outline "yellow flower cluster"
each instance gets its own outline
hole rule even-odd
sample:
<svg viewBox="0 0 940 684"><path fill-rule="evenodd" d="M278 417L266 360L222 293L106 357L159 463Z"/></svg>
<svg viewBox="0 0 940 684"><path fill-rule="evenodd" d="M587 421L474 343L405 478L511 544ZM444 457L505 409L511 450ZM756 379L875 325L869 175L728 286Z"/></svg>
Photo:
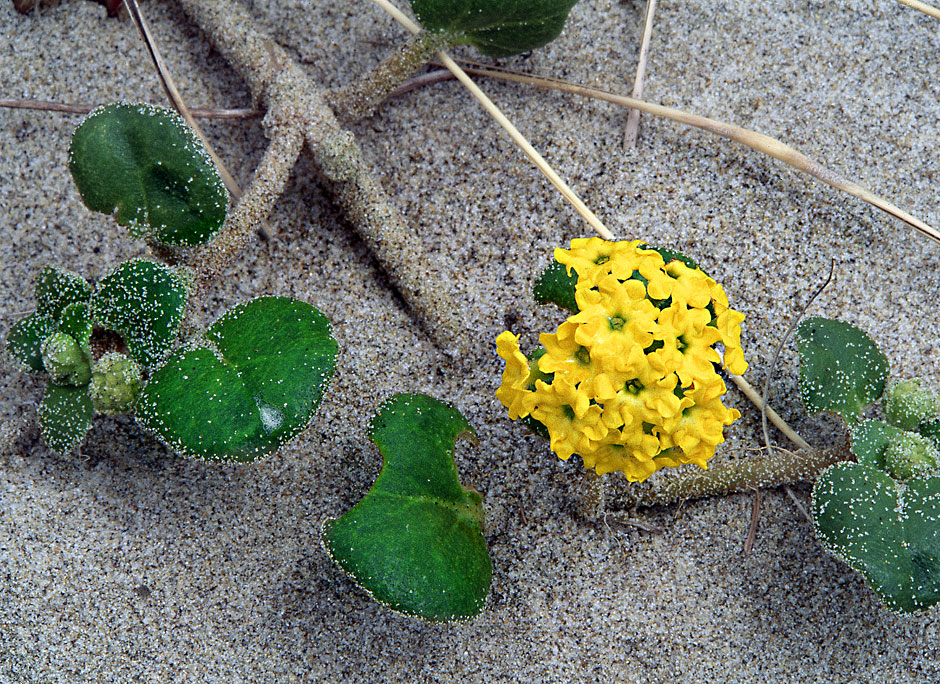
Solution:
<svg viewBox="0 0 940 684"><path fill-rule="evenodd" d="M643 247L641 241L613 242L589 238L572 240L571 250L555 249L555 259L577 275L575 297L579 311L562 323L554 334L540 334L541 348L529 359L519 350L518 337L507 331L497 337L497 352L507 362L497 396L508 409L511 419L530 417L547 428L552 450L563 460L576 453L600 474L621 470L631 482L644 480L661 467L692 463L704 468L723 438L723 428L741 415L720 402L727 388L713 366L722 360L713 345L723 344L725 366L736 375L747 369L740 343L742 314L730 309L723 288L700 270L677 260L665 261L659 252Z"/></svg>

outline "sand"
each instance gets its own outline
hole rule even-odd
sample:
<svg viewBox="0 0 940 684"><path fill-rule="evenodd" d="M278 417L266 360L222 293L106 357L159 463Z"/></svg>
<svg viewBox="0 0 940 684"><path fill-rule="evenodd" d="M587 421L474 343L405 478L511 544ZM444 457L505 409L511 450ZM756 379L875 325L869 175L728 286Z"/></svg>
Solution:
<svg viewBox="0 0 940 684"><path fill-rule="evenodd" d="M459 86L451 81L409 93L353 128L368 158L433 260L428 266L459 305L469 351L452 358L435 348L392 292L368 250L344 222L304 158L270 220L276 239L253 244L213 290L209 308L216 314L254 294L287 294L315 304L333 321L341 350L336 377L308 432L263 463L235 466L185 460L152 443L127 419L98 420L80 454L55 456L28 426L0 458L0 682L671 682L935 682L940 680L940 613L935 609L911 618L891 614L857 575L822 550L805 519L783 490L764 491L754 550L743 554L753 498L747 494L634 511L632 516L664 533L578 518L581 463L559 461L541 440L508 419L493 394L502 368L491 341L508 326L530 344L559 321L558 312L534 304L529 288L554 247L590 231ZM836 279L812 310L867 329L891 360L893 377L940 381L939 246L865 204L736 144L662 120L643 117L637 149L622 150L625 110L512 84L485 82L484 87L618 237L641 238L688 252L725 286L733 305L747 315L743 339L753 385L764 381L777 340L835 259ZM661 3L651 48L647 98L773 135L938 226L937 141L940 112L940 22L894 2L685 2ZM481 442L456 452L462 480L483 493L495 573L486 611L467 625L430 625L387 611L340 573L319 547L320 522L344 513L370 488L381 458L365 437L368 421L385 396L422 391L454 403L476 427ZM0 334L33 305L32 284L42 265L55 262L94 278L147 248L83 206L66 170L66 150L76 115L0 109L0 213L3 301ZM160 87L130 23L106 19L102 6L76 0L25 17L0 4L0 96L97 103L128 99L164 103ZM405 33L370 3L254 2L253 14L323 86L338 86L378 61ZM643 3L583 0L557 42L502 64L630 93L642 22ZM148 3L143 8L190 105L249 106L247 87L172 3ZM796 352L790 343L773 373L772 405L812 444L827 445L841 438L839 421L806 416L798 398ZM215 121L204 127L239 181L246 183L265 146L259 122ZM33 415L43 385L2 361L0 412L10 427ZM762 444L758 412L734 389L727 400L745 416L728 430L715 462L749 457ZM810 487L798 485L794 495L806 504Z"/></svg>

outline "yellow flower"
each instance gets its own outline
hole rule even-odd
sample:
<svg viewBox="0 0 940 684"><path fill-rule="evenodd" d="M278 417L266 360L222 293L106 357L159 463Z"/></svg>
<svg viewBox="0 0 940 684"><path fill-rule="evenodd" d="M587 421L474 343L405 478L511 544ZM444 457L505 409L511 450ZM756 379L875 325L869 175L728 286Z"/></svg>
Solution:
<svg viewBox="0 0 940 684"><path fill-rule="evenodd" d="M506 363L502 378L502 383L495 395L508 410L510 418L514 420L528 415L531 409L531 402L534 397L534 392L527 390L530 372L529 363L525 356L520 350L518 343L518 337L507 331L500 334L496 339L497 353Z"/></svg>
<svg viewBox="0 0 940 684"><path fill-rule="evenodd" d="M563 460L577 454L600 474L621 470L630 481L641 481L659 469L693 463L703 468L724 438L722 430L740 416L720 402L727 389L715 367L722 360L714 346L724 345L726 367L734 374L747 369L740 343L742 314L730 309L723 288L700 270L675 259L667 264L657 251L642 247L639 241L614 243L592 238L572 241L571 250L556 249L555 259L578 274L574 297L579 309L553 332L539 335L545 351L538 361L527 361L518 348L518 338L507 331L497 338L498 354L507 361L502 384L497 395L514 418L528 415L545 426L553 450Z"/></svg>
<svg viewBox="0 0 940 684"><path fill-rule="evenodd" d="M712 315L705 309L689 309L683 304L674 301L670 306L661 312L658 319L659 329L655 334L655 339L663 343L662 347L648 354L649 362L661 372L676 372L683 387L687 387L697 380L704 380L714 375L713 363L720 363L721 359L713 345L723 339L719 330L708 325Z"/></svg>
<svg viewBox="0 0 940 684"><path fill-rule="evenodd" d="M591 403L588 396L562 377L556 377L550 385L540 380L536 382L534 406L530 414L547 428L549 434L551 448L561 459L566 460L574 453L584 453L592 450L592 441L600 440L607 435L607 428L600 419L601 410L599 406Z"/></svg>

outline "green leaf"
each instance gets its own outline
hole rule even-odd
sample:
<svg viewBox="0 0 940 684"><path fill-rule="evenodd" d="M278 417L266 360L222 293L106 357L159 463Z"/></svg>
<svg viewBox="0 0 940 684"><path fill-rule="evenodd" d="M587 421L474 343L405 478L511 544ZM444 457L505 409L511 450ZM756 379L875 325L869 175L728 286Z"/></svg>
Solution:
<svg viewBox="0 0 940 684"><path fill-rule="evenodd" d="M90 353L90 341L93 330L93 323L88 303L81 302L68 305L62 310L58 330L72 336L86 354Z"/></svg>
<svg viewBox="0 0 940 684"><path fill-rule="evenodd" d="M153 366L161 362L172 349L186 303L186 288L171 269L161 264L142 259L136 259L124 263L99 282L92 301L92 309L95 319L104 327L120 333L127 345L129 355L143 366Z"/></svg>
<svg viewBox="0 0 940 684"><path fill-rule="evenodd" d="M540 304L553 303L573 313L578 313L578 307L575 296L575 289L578 277L572 268L572 275L568 274L566 266L553 260L543 271L536 281L533 291L534 299Z"/></svg>
<svg viewBox="0 0 940 684"><path fill-rule="evenodd" d="M411 0L412 9L420 22L427 29L444 31L452 35L455 43L467 43L475 46L484 54L494 57L505 57L542 46L557 37L562 30L571 9L578 0Z"/></svg>
<svg viewBox="0 0 940 684"><path fill-rule="evenodd" d="M891 609L908 613L928 608L940 601L940 478L915 479L901 485L871 466L842 462L829 467L818 479L813 492L813 515L817 536L826 549L862 574L883 602Z"/></svg>
<svg viewBox="0 0 940 684"><path fill-rule="evenodd" d="M885 452L889 443L901 435L904 431L884 422L873 420L866 420L855 427L851 432L851 448L859 463L885 471Z"/></svg>
<svg viewBox="0 0 940 684"><path fill-rule="evenodd" d="M888 361L868 335L855 326L839 321L816 317L802 321L797 330L797 343L801 358L800 377L800 395L810 414L826 411L838 413L849 423L857 422L862 411L883 393L888 372Z"/></svg>
<svg viewBox="0 0 940 684"><path fill-rule="evenodd" d="M202 458L249 461L272 452L307 427L335 369L337 346L328 321L318 310L308 304L285 297L262 297L233 308L208 329L206 337L212 348L192 348L172 354L164 366L155 371L138 398L135 409L137 420L179 453Z"/></svg>
<svg viewBox="0 0 940 684"><path fill-rule="evenodd" d="M49 383L38 410L38 418L40 430L43 439L49 448L60 454L65 454L71 451L81 443L90 427L94 409L86 387L59 386Z"/></svg>
<svg viewBox="0 0 940 684"><path fill-rule="evenodd" d="M663 258L666 265L673 261L680 261L686 266L691 269L698 269L700 268L696 261L689 257L679 252L667 248L646 246L646 248L651 249L659 253Z"/></svg>
<svg viewBox="0 0 940 684"><path fill-rule="evenodd" d="M55 333L57 329L57 325L54 319L42 313L35 312L14 324L7 335L6 346L8 352L16 364L22 371L32 373L44 373L45 369L43 361L41 347L46 338Z"/></svg>
<svg viewBox="0 0 940 684"><path fill-rule="evenodd" d="M129 227L135 237L154 237L167 245L190 246L206 243L218 232L226 216L228 196L215 165L202 144L182 118L170 110L145 104L112 104L93 111L75 131L69 149L69 168L85 204L92 210L114 215L118 223Z"/></svg>
<svg viewBox="0 0 940 684"><path fill-rule="evenodd" d="M73 304L80 303L87 303L91 296L91 289L87 282L79 274L54 266L46 266L40 273L35 289L38 311L58 321L64 309Z"/></svg>
<svg viewBox="0 0 940 684"><path fill-rule="evenodd" d="M343 517L325 523L323 533L324 544L333 559L377 600L398 611L436 621L468 619L481 611L491 582L492 566L482 531L481 495L460 485L452 455L456 438L473 430L463 416L451 406L425 395L398 395L386 402L374 419L370 435L383 455L383 469L369 493Z"/></svg>

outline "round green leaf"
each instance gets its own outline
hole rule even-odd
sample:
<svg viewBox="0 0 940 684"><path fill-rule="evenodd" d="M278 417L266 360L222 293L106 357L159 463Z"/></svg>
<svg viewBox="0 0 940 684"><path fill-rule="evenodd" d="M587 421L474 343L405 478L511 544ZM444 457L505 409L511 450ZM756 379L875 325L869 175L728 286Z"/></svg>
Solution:
<svg viewBox="0 0 940 684"><path fill-rule="evenodd" d="M860 413L883 393L888 373L888 361L865 332L850 324L814 316L800 323L796 338L801 359L800 370L800 395L810 414L825 411L837 412L849 423L857 422Z"/></svg>
<svg viewBox="0 0 940 684"><path fill-rule="evenodd" d="M93 330L93 323L88 303L78 302L69 305L63 309L60 316L58 330L72 336L86 354L90 353L90 341Z"/></svg>
<svg viewBox="0 0 940 684"><path fill-rule="evenodd" d="M455 43L467 43L473 45L486 55L497 57L509 56L545 45L559 35L571 9L578 0L411 0L412 9L425 29L444 31L452 35Z"/></svg>
<svg viewBox="0 0 940 684"><path fill-rule="evenodd" d="M49 448L60 454L65 454L71 451L81 443L91 425L91 420L94 414L92 402L88 395L87 386L77 387L56 385L49 383L38 410L38 420L42 438Z"/></svg>
<svg viewBox="0 0 940 684"><path fill-rule="evenodd" d="M851 432L851 448L860 463L885 471L885 452L889 443L902 434L903 430L883 422L874 420L866 420L854 428Z"/></svg>
<svg viewBox="0 0 940 684"><path fill-rule="evenodd" d="M8 352L18 367L25 372L34 373L44 373L45 369L43 361L41 347L45 339L57 331L56 321L51 317L39 312L35 312L14 324L7 335L6 346Z"/></svg>
<svg viewBox="0 0 940 684"><path fill-rule="evenodd" d="M492 565L482 531L483 516L479 492L460 486L453 458L454 443L461 434L473 432L465 418L451 406L425 395L397 395L387 402L373 420L371 435L383 455L383 469L369 493L343 517L324 524L323 542L331 557L376 599L394 609L436 622L471 618L482 610L492 577Z"/></svg>
<svg viewBox="0 0 940 684"><path fill-rule="evenodd" d="M91 289L87 282L79 274L54 266L46 266L40 273L35 289L38 311L58 321L64 309L73 304L86 303L91 299Z"/></svg>
<svg viewBox="0 0 940 684"><path fill-rule="evenodd" d="M318 310L308 304L285 297L262 297L233 308L208 329L206 337L212 348L193 348L175 353L151 377L138 398L135 410L138 422L158 435L166 444L181 454L210 459L249 461L270 453L307 427L335 369L337 346L328 321Z"/></svg>
<svg viewBox="0 0 940 684"><path fill-rule="evenodd" d="M927 608L940 601L940 478L914 479L901 485L872 466L843 462L830 466L818 479L813 492L813 517L817 536L826 549L862 574L884 603L891 609L909 613Z"/></svg>
<svg viewBox="0 0 940 684"><path fill-rule="evenodd" d="M133 236L152 236L167 245L192 246L208 242L219 230L226 215L228 196L215 165L202 144L182 118L171 110L146 104L112 104L93 111L75 131L69 149L69 168L85 204L92 210L114 215L119 224L129 226Z"/></svg>
<svg viewBox="0 0 940 684"><path fill-rule="evenodd" d="M172 349L184 310L186 299L186 288L173 271L164 265L142 259L136 259L124 263L99 282L92 301L92 309L95 319L104 327L119 333L127 345L129 355L143 366L154 366L164 359Z"/></svg>

